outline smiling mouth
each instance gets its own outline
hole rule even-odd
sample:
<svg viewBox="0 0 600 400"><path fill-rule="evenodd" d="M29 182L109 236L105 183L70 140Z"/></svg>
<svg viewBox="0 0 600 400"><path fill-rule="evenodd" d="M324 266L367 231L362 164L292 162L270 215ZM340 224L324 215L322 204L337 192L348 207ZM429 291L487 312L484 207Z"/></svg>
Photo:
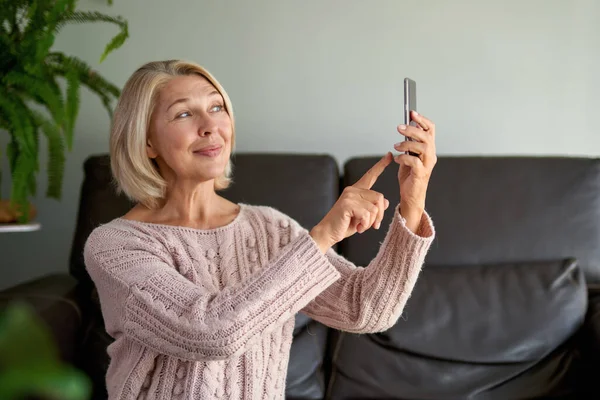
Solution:
<svg viewBox="0 0 600 400"><path fill-rule="evenodd" d="M213 146L208 148L199 150L192 152L196 155L208 157L213 157L217 156L221 153L222 147L223 146Z"/></svg>

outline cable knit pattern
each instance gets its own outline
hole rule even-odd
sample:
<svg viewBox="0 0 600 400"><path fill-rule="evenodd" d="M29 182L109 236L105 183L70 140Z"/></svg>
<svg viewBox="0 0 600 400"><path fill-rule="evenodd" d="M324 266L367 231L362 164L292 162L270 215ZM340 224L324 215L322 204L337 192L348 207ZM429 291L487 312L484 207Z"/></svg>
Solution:
<svg viewBox="0 0 600 400"><path fill-rule="evenodd" d="M407 229L398 209L379 252L368 268L357 267L332 251L322 255L305 228L273 208L241 204L241 212L234 221L223 227L207 230L148 223L118 218L95 229L87 240L84 252L87 269L97 288L107 332L115 339L107 351L111 359L106 379L110 399L283 399L295 314L303 312L329 326L353 332L374 332L386 329L396 322L413 287L434 236L433 224L425 213L417 236Z"/></svg>

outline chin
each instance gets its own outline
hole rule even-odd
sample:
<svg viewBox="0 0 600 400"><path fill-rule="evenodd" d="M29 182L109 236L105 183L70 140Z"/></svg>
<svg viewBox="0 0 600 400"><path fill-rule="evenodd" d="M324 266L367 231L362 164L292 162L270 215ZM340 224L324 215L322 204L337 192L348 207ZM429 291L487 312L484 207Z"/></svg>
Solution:
<svg viewBox="0 0 600 400"><path fill-rule="evenodd" d="M204 168L200 171L199 172L201 173L196 174L195 178L201 181L206 181L216 179L224 175L225 171L225 167L218 167L217 169L216 165L214 168Z"/></svg>
<svg viewBox="0 0 600 400"><path fill-rule="evenodd" d="M187 175L191 175L195 179L199 179L203 181L215 179L224 175L229 159L224 157L213 158L207 157L202 157L194 160L183 169L189 171Z"/></svg>

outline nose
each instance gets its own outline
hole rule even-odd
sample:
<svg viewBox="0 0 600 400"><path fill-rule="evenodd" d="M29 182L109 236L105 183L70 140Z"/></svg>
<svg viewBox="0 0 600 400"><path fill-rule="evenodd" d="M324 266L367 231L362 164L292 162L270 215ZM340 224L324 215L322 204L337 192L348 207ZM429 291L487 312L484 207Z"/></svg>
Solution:
<svg viewBox="0 0 600 400"><path fill-rule="evenodd" d="M203 137L212 134L216 133L218 129L218 124L210 114L204 113L199 120L198 130L197 131L198 135Z"/></svg>

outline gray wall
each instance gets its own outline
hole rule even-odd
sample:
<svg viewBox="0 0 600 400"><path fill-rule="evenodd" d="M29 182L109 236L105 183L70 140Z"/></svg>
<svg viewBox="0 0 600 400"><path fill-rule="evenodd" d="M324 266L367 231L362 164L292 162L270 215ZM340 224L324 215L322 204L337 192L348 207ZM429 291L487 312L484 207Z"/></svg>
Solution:
<svg viewBox="0 0 600 400"><path fill-rule="evenodd" d="M112 8L103 0L81 0L80 9L95 9L129 19L131 39L99 66L98 58L116 28L105 24L66 27L54 47L86 60L112 81L121 86L136 67L149 60L183 58L203 64L220 80L232 98L238 122L238 151L314 152L333 154L341 164L351 156L383 154L401 139L394 127L401 122L402 80L406 75L418 81L419 110L436 121L438 128L438 150L441 155L519 154L600 156L600 134L592 119L600 108L600 2L594 0L467 1L463 0L281 1L116 0ZM65 271L73 232L84 159L90 154L107 152L109 121L97 98L84 89L73 151L68 158L62 201L36 198L42 230L34 233L0 234L0 289L53 271ZM39 177L41 194L46 188L44 172ZM4 179L3 194L8 195L8 181ZM4 147L7 136L2 134L0 144Z"/></svg>

